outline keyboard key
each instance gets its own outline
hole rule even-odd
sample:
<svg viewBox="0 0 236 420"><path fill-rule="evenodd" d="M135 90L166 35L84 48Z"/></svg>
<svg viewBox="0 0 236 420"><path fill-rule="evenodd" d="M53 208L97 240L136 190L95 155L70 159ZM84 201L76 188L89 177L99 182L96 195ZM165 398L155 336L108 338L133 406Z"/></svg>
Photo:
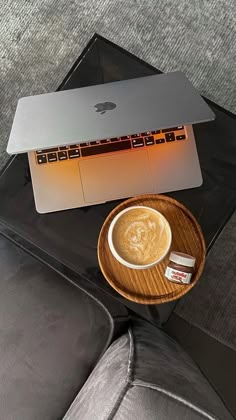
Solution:
<svg viewBox="0 0 236 420"><path fill-rule="evenodd" d="M143 138L139 138L137 139L133 139L132 142L133 148L141 147L144 146L144 142Z"/></svg>
<svg viewBox="0 0 236 420"><path fill-rule="evenodd" d="M156 130L151 132L153 133L151 134L160 134L161 132L161 130Z"/></svg>
<svg viewBox="0 0 236 420"><path fill-rule="evenodd" d="M79 149L73 149L75 150L70 150L68 151L68 155L69 159L78 158L80 157L80 153Z"/></svg>
<svg viewBox="0 0 236 420"><path fill-rule="evenodd" d="M48 162L52 162L57 161L57 154L55 153L49 153L48 156Z"/></svg>
<svg viewBox="0 0 236 420"><path fill-rule="evenodd" d="M75 144L73 145L68 146L71 148L69 149L75 149L79 147L79 145Z"/></svg>
<svg viewBox="0 0 236 420"><path fill-rule="evenodd" d="M167 133L165 134L166 142L170 142L175 141L175 137L174 133Z"/></svg>
<svg viewBox="0 0 236 420"><path fill-rule="evenodd" d="M176 140L182 140L186 139L186 136L184 135L178 135L177 137L176 135Z"/></svg>
<svg viewBox="0 0 236 420"><path fill-rule="evenodd" d="M62 150L67 150L71 147L69 146L60 146L62 147L58 147L60 148L58 149L64 151Z"/></svg>
<svg viewBox="0 0 236 420"><path fill-rule="evenodd" d="M84 143L80 143L80 147L84 147L89 146L89 142L82 142Z"/></svg>
<svg viewBox="0 0 236 420"><path fill-rule="evenodd" d="M155 140L156 144L158 144L165 143L165 139L164 138L160 138Z"/></svg>
<svg viewBox="0 0 236 420"><path fill-rule="evenodd" d="M154 137L152 136L147 136L149 137L145 137L145 142L146 146L152 145L156 142L154 142Z"/></svg>
<svg viewBox="0 0 236 420"><path fill-rule="evenodd" d="M143 137L144 137L148 135L148 133L146 132L144 132L139 134Z"/></svg>
<svg viewBox="0 0 236 420"><path fill-rule="evenodd" d="M91 140L90 145L93 145L100 144L100 141L92 141Z"/></svg>
<svg viewBox="0 0 236 420"><path fill-rule="evenodd" d="M128 149L132 148L131 147L131 142L128 140L124 141L116 142L112 143L104 144L98 146L94 146L88 147L81 149L81 152L82 156L88 156L106 153L120 151Z"/></svg>
<svg viewBox="0 0 236 420"><path fill-rule="evenodd" d="M163 128L162 133L172 132L171 131L173 132L174 131L180 130L184 128L183 126L176 126L178 127L173 127L164 129Z"/></svg>
<svg viewBox="0 0 236 420"><path fill-rule="evenodd" d="M110 142L110 139L103 139L105 140L101 140L100 143L101 144L106 144Z"/></svg>
<svg viewBox="0 0 236 420"><path fill-rule="evenodd" d="M58 159L60 160L64 160L68 159L67 152L65 151L62 151L58 152Z"/></svg>
<svg viewBox="0 0 236 420"><path fill-rule="evenodd" d="M36 151L36 154L47 153L54 152L58 151L58 148L51 148L47 149L41 150Z"/></svg>
<svg viewBox="0 0 236 420"><path fill-rule="evenodd" d="M116 142L120 140L117 136L116 138L111 138L110 141L112 142Z"/></svg>
<svg viewBox="0 0 236 420"><path fill-rule="evenodd" d="M47 163L47 158L45 154L41 154L43 155L39 155L38 154L37 159L38 164L42 164Z"/></svg>
<svg viewBox="0 0 236 420"><path fill-rule="evenodd" d="M140 137L139 136L139 134L134 134L129 137L134 138Z"/></svg>
<svg viewBox="0 0 236 420"><path fill-rule="evenodd" d="M176 131L174 130L178 127L173 127L171 128L162 129L161 132L163 133L168 133L166 132Z"/></svg>

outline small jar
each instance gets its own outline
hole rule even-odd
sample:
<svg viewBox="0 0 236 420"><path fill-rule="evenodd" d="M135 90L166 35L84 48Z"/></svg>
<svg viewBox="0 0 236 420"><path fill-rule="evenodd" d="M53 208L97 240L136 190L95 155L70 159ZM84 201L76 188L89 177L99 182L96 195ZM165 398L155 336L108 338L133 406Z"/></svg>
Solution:
<svg viewBox="0 0 236 420"><path fill-rule="evenodd" d="M194 271L195 261L197 260L193 256L179 252L171 252L169 259L169 262L165 272L165 276L168 280L179 283L185 284L189 284L191 280L192 275Z"/></svg>

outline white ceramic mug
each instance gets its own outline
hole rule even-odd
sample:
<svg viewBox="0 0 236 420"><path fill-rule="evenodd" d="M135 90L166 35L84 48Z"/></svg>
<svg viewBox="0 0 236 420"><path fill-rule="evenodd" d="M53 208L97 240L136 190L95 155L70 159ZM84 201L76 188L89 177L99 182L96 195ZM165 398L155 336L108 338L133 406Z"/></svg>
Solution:
<svg viewBox="0 0 236 420"><path fill-rule="evenodd" d="M171 229L169 223L162 213L150 207L144 206L132 206L123 210L116 215L112 221L109 227L108 234L108 242L111 252L113 255L120 263L129 268L136 269L147 269L159 263L165 258L168 253L169 252L172 240L172 234ZM125 259L120 256L115 247L113 241L113 231L115 226L117 222L124 213L128 212L134 209L145 209L153 212L163 219L163 220L169 231L168 235L169 239L167 246L164 253L161 256L161 257L149 263L150 264L137 265L125 260Z"/></svg>

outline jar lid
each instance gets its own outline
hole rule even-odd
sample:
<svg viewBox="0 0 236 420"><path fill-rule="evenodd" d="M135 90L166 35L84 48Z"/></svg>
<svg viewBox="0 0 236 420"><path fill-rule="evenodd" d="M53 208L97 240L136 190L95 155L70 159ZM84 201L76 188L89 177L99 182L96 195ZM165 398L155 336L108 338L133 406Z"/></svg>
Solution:
<svg viewBox="0 0 236 420"><path fill-rule="evenodd" d="M194 267L196 259L192 256L184 253L173 251L175 252L171 252L169 259L171 261L177 264L178 264L189 267Z"/></svg>

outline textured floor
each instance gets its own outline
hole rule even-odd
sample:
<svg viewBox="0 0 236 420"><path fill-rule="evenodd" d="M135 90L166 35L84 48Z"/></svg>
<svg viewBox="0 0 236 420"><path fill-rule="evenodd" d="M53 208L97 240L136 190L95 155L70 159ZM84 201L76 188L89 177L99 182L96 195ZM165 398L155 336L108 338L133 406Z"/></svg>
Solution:
<svg viewBox="0 0 236 420"><path fill-rule="evenodd" d="M188 0L168 0L164 2L159 0L102 0L71 0L67 2L62 0L1 0L0 5L0 161L0 169L7 158L5 150L17 100L21 96L54 91L95 31L99 33L164 71L180 69L184 71L200 92L229 110L236 111L236 99L235 90L236 84L235 59L236 13L234 0L196 0L192 2Z"/></svg>

